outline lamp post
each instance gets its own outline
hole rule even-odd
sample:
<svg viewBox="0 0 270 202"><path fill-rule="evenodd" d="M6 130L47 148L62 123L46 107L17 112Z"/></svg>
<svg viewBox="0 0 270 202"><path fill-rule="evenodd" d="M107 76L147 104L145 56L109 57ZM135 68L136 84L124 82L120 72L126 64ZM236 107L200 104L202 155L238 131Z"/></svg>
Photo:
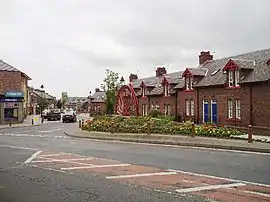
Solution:
<svg viewBox="0 0 270 202"><path fill-rule="evenodd" d="M91 117L91 93L93 92L89 91L89 117Z"/></svg>

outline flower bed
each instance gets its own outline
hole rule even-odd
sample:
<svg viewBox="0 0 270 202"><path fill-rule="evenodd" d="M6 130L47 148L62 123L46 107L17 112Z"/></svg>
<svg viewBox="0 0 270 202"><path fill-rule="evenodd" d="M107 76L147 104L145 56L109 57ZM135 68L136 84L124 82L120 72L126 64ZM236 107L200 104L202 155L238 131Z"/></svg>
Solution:
<svg viewBox="0 0 270 202"><path fill-rule="evenodd" d="M90 131L110 132L119 133L147 133L148 129L148 125L150 124L151 133L162 134L188 135L192 133L192 123L190 122L181 123L177 122L171 120L171 118L165 117L156 118L144 117L131 117L115 116L117 117L99 116L101 117L96 117L91 121L87 121L83 129ZM199 136L218 137L229 138L232 136L237 136L245 134L237 130L231 129L224 127L219 127L209 124L203 125L195 125L195 134Z"/></svg>

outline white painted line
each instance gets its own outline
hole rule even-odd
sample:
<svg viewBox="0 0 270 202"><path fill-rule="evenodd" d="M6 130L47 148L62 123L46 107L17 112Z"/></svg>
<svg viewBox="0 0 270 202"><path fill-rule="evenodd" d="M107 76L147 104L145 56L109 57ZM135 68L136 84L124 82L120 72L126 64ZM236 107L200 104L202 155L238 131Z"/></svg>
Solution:
<svg viewBox="0 0 270 202"><path fill-rule="evenodd" d="M31 167L33 167L45 170L54 171L54 172L67 173L64 171L51 168L46 168L35 165L31 165Z"/></svg>
<svg viewBox="0 0 270 202"><path fill-rule="evenodd" d="M23 164L27 164L32 162L31 161L37 157L42 151L38 151L34 153L31 157L26 160Z"/></svg>
<svg viewBox="0 0 270 202"><path fill-rule="evenodd" d="M213 176L204 174L195 173L184 171L172 169L168 169L167 171L169 171L185 174L193 176L204 177L208 178L215 179L223 180L237 183L243 183L253 185L259 186L270 187L270 185L268 184L266 184L251 182L241 180L233 179L222 177Z"/></svg>
<svg viewBox="0 0 270 202"><path fill-rule="evenodd" d="M158 173L147 173L137 174L125 175L113 176L109 176L105 178L107 179L113 179L128 178L142 177L155 176L170 175L177 174L177 172L160 172Z"/></svg>
<svg viewBox="0 0 270 202"><path fill-rule="evenodd" d="M181 193L185 193L194 192L203 191L216 189L227 188L242 186L243 186L247 185L243 183L233 183L231 184L225 184L217 185L213 185L198 187L187 188L181 189L177 189L176 192Z"/></svg>
<svg viewBox="0 0 270 202"><path fill-rule="evenodd" d="M65 162L78 163L82 163L80 162L72 162L70 161L83 160L91 160L94 158L80 158L76 159L54 159L40 160L32 161L32 163L42 163L46 162L44 163L55 162Z"/></svg>
<svg viewBox="0 0 270 202"><path fill-rule="evenodd" d="M48 157L55 156L64 155L60 153L55 153L57 154L45 154L38 156L42 158L43 157Z"/></svg>
<svg viewBox="0 0 270 202"><path fill-rule="evenodd" d="M23 147L19 146L5 145L0 145L0 147L9 148L20 149L25 150L29 150L36 151L39 149L33 148Z"/></svg>
<svg viewBox="0 0 270 202"><path fill-rule="evenodd" d="M261 192L247 191L243 191L246 193L250 194L254 194L266 197L270 197L270 194L260 193Z"/></svg>
<svg viewBox="0 0 270 202"><path fill-rule="evenodd" d="M97 165L87 166L77 167L73 167L61 168L61 170L69 170L84 169L98 168L102 168L117 167L130 166L130 164L113 164L109 165Z"/></svg>

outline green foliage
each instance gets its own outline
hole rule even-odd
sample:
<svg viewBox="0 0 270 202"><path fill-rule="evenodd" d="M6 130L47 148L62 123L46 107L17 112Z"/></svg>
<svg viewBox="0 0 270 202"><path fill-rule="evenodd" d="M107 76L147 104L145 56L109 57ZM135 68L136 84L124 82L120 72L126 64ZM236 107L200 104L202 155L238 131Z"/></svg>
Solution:
<svg viewBox="0 0 270 202"><path fill-rule="evenodd" d="M61 100L57 100L57 104L55 105L59 108L57 109L60 109L62 108L62 104Z"/></svg>
<svg viewBox="0 0 270 202"><path fill-rule="evenodd" d="M129 117L117 116L113 117L105 116L94 117L93 121L86 124L84 129L91 131L109 132L128 133L147 133L149 123L151 128L151 133L164 134L187 135L191 134L192 130L192 122L186 122L182 123L176 122L171 120L171 118L165 117L161 117L157 118L141 116L139 117ZM196 135L200 136L217 137L229 138L233 135L241 135L242 133L238 131L223 127L219 127L212 125L206 124L208 125L199 125L195 126L195 131Z"/></svg>
<svg viewBox="0 0 270 202"><path fill-rule="evenodd" d="M102 87L105 92L106 96L105 102L107 110L107 114L113 114L114 112L114 108L116 101L116 97L117 91L120 85L118 73L116 73L110 70L106 69L106 75L103 81L103 83Z"/></svg>
<svg viewBox="0 0 270 202"><path fill-rule="evenodd" d="M151 109L148 114L149 117L155 117L156 118L161 116L164 114L158 109Z"/></svg>

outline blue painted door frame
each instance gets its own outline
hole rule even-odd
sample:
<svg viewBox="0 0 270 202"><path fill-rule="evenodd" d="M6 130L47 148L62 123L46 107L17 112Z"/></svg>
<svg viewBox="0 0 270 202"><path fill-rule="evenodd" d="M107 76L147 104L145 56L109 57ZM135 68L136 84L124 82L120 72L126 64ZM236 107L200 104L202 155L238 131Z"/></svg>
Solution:
<svg viewBox="0 0 270 202"><path fill-rule="evenodd" d="M203 119L204 123L205 123L209 121L209 109L208 100L204 100L203 103L203 113L204 121Z"/></svg>
<svg viewBox="0 0 270 202"><path fill-rule="evenodd" d="M217 101L216 100L212 100L211 103L211 114L212 112L211 117L212 123L217 124L218 119L216 118L218 118L217 105Z"/></svg>

